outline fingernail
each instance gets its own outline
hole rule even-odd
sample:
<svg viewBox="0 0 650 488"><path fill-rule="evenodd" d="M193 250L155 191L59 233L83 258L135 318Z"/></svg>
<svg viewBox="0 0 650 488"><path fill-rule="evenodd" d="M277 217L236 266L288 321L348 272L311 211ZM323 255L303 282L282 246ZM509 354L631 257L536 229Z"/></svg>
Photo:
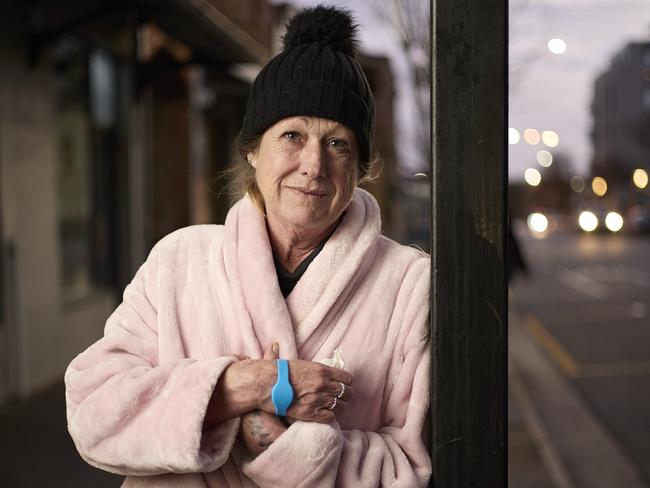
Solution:
<svg viewBox="0 0 650 488"><path fill-rule="evenodd" d="M272 346L272 351L274 354L278 354L279 352L279 346L277 342L274 342Z"/></svg>

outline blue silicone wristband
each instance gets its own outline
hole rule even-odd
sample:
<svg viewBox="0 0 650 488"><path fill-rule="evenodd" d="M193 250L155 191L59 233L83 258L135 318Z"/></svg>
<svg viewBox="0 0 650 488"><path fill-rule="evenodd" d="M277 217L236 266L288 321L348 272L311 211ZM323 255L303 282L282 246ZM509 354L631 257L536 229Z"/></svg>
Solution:
<svg viewBox="0 0 650 488"><path fill-rule="evenodd" d="M293 400L294 394L293 389L289 381L289 372L288 361L285 359L277 359L278 380L272 389L271 398L275 408L275 414L278 416L286 416L287 410L290 406Z"/></svg>

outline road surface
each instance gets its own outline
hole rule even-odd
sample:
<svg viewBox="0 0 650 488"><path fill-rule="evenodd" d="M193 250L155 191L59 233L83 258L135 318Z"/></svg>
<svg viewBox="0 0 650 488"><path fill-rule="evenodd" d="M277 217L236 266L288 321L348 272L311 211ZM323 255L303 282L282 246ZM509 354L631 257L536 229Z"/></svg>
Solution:
<svg viewBox="0 0 650 488"><path fill-rule="evenodd" d="M639 469L643 481L650 486L650 366L650 237L608 234L564 234L538 240L522 236L521 245L532 270L531 280L517 280L512 288L511 307L521 319L523 329L545 353L570 384L579 391L588 406Z"/></svg>

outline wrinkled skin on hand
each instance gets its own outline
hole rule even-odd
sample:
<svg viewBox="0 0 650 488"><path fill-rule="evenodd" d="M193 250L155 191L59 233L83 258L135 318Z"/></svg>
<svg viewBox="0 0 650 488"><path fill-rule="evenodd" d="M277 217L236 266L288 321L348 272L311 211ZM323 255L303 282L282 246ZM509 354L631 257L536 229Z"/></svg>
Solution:
<svg viewBox="0 0 650 488"><path fill-rule="evenodd" d="M290 381L294 390L294 400L287 412L287 417L294 420L314 421L324 423L328 423L334 420L338 414L344 410L352 392L351 384L352 378L350 374L342 370L311 361L297 360L289 360ZM251 453L257 455L267 449L287 428L286 424L274 414L274 407L269 394L263 402L260 409L241 415L240 437ZM276 343L264 355L264 359L275 361L278 357L278 348ZM345 394L338 399L334 409L330 409L335 397L341 393L341 383L345 383Z"/></svg>
<svg viewBox="0 0 650 488"><path fill-rule="evenodd" d="M255 410L241 416L240 434L240 438L252 454L256 456L265 451L287 428L280 418L274 415L261 410ZM273 344L271 348L265 352L264 359L269 359L274 360L278 358L278 352L277 344Z"/></svg>
<svg viewBox="0 0 650 488"><path fill-rule="evenodd" d="M320 364L316 362L300 360L289 360L290 381L294 390L294 400L286 415L293 419L326 423L334 421L337 415L343 412L353 391L351 386L352 376L346 371ZM342 392L341 383L345 384L345 393L342 397L337 399L335 408L330 410L335 398Z"/></svg>
<svg viewBox="0 0 650 488"><path fill-rule="evenodd" d="M281 420L274 415L256 409L255 411L242 415L241 419L240 434L241 439L251 453L256 456L265 451L287 428Z"/></svg>

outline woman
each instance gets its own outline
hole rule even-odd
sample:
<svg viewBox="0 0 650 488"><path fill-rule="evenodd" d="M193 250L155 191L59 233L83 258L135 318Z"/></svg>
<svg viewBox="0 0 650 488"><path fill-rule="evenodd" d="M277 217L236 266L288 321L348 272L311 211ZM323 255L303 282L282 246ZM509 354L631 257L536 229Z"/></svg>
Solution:
<svg viewBox="0 0 650 488"><path fill-rule="evenodd" d="M306 487L425 486L430 475L430 461L421 436L429 397L428 313L429 257L418 251L398 244L380 235L379 208L371 195L355 187L370 172L374 105L368 84L355 56L354 26L349 13L330 7L318 7L300 12L289 24L284 49L263 68L253 85L242 130L240 151L244 161L237 180L247 194L230 210L224 226L194 226L171 233L156 245L125 291L123 301L107 321L104 337L76 358L65 373L69 430L83 459L104 470L127 475L124 486L239 487ZM284 406L273 388L285 373L294 393Z"/></svg>

